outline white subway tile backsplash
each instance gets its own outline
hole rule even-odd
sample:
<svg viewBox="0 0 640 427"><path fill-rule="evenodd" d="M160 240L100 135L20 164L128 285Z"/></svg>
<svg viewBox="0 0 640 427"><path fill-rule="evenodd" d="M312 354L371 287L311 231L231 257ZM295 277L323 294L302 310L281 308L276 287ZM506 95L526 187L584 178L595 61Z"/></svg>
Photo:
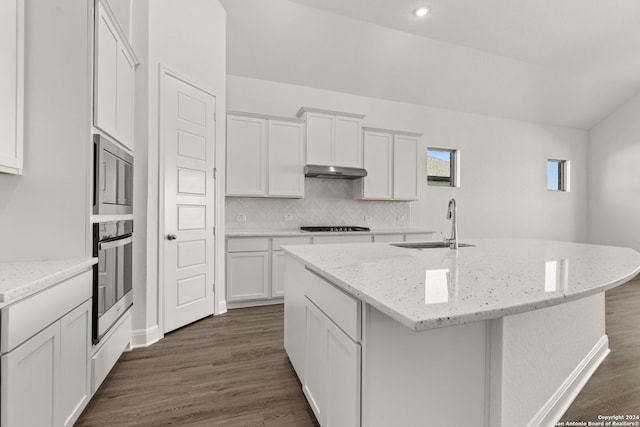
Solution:
<svg viewBox="0 0 640 427"><path fill-rule="evenodd" d="M304 225L342 225L367 226L372 228L399 229L409 228L410 220L410 202L386 201L361 201L353 199L352 189L353 181L312 178L306 178L305 183L305 199L250 198L226 197L226 230L251 230L262 229L275 230L296 229ZM245 221L237 221L241 217Z"/></svg>

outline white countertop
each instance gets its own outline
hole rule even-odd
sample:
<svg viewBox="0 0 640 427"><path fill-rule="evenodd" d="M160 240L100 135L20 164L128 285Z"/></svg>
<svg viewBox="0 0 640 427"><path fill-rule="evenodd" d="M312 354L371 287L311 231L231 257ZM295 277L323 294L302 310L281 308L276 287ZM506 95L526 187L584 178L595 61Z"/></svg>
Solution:
<svg viewBox="0 0 640 427"><path fill-rule="evenodd" d="M6 262L0 263L0 302L3 305L17 301L21 299L87 270L97 263L97 258L83 258L79 259L75 259L40 261Z"/></svg>
<svg viewBox="0 0 640 427"><path fill-rule="evenodd" d="M445 248L420 250L399 248L383 243L284 246L285 251L306 264L310 269L342 289L408 327L417 331L506 316L559 304L605 291L631 279L640 272L640 254L633 249L552 241L517 239L463 239L464 243L476 244L476 247L461 247L456 251Z"/></svg>
<svg viewBox="0 0 640 427"><path fill-rule="evenodd" d="M234 237L279 237L302 236L320 236L343 235L378 235L401 234L426 234L435 233L434 231L421 229L373 229L367 232L312 232L302 231L298 229L293 229L291 230L234 230L228 231L224 234L227 238Z"/></svg>

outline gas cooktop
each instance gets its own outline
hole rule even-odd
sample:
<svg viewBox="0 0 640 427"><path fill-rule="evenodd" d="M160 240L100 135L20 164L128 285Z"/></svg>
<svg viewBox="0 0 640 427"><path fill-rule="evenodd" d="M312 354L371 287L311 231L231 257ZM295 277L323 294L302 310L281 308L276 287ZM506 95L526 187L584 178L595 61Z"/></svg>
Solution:
<svg viewBox="0 0 640 427"><path fill-rule="evenodd" d="M303 231L314 232L366 232L370 231L370 228L366 227L352 226L303 226L299 228Z"/></svg>

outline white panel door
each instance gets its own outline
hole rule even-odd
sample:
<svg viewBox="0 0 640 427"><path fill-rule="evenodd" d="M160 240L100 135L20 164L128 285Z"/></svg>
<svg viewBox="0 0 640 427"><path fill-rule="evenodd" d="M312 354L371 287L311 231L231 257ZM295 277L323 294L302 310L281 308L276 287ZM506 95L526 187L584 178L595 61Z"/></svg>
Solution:
<svg viewBox="0 0 640 427"><path fill-rule="evenodd" d="M36 426L40 427L57 426L61 424L58 400L59 395L60 369L60 322L55 322L27 341L12 351L2 356L1 360L0 425L5 426Z"/></svg>
<svg viewBox="0 0 640 427"><path fill-rule="evenodd" d="M335 116L334 163L337 166L352 167L362 167L362 145L360 120L354 118Z"/></svg>
<svg viewBox="0 0 640 427"><path fill-rule="evenodd" d="M226 177L226 194L241 196L262 196L266 195L267 164L266 125L265 119L252 117L227 115L227 133L226 154L227 158Z"/></svg>
<svg viewBox="0 0 640 427"><path fill-rule="evenodd" d="M367 171L368 175L363 180L363 192L364 198L379 199L388 199L392 198L392 175L393 135L391 134L374 132L365 132L364 141L364 167Z"/></svg>
<svg viewBox="0 0 640 427"><path fill-rule="evenodd" d="M95 97L94 124L117 139L117 98L118 92L117 83L118 73L119 41L116 30L102 6L97 3L95 61Z"/></svg>
<svg viewBox="0 0 640 427"><path fill-rule="evenodd" d="M419 139L417 137L400 135L396 135L394 139L393 170L393 198L404 200L418 200L418 177L417 179L418 143Z"/></svg>
<svg viewBox="0 0 640 427"><path fill-rule="evenodd" d="M24 0L3 0L0 4L0 172L20 173L23 166L23 144L22 140L23 130L23 102L24 24Z"/></svg>
<svg viewBox="0 0 640 427"><path fill-rule="evenodd" d="M80 415L90 398L90 363L91 341L91 307L92 301L88 300L62 318L60 322L61 331L60 335L61 339L60 360L61 371L60 394L60 410L64 427L71 427Z"/></svg>
<svg viewBox="0 0 640 427"><path fill-rule="evenodd" d="M268 194L271 196L304 197L304 175L303 124L295 122L268 120Z"/></svg>
<svg viewBox="0 0 640 427"><path fill-rule="evenodd" d="M318 165L332 165L332 147L334 139L334 117L329 115L314 113L306 113L306 130L307 164Z"/></svg>
<svg viewBox="0 0 640 427"><path fill-rule="evenodd" d="M164 201L165 213L163 244L164 260L164 329L165 333L212 314L214 310L214 188L215 117L216 97L166 72L162 79L163 89L161 104L161 137L164 144Z"/></svg>

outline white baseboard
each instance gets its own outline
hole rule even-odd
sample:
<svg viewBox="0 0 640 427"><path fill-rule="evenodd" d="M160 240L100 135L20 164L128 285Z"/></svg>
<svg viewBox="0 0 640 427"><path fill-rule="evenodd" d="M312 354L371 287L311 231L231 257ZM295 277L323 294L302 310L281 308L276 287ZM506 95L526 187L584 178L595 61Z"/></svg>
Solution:
<svg viewBox="0 0 640 427"><path fill-rule="evenodd" d="M214 315L219 315L223 314L227 312L227 305L226 300L222 300L218 302L218 306L216 311L215 311Z"/></svg>
<svg viewBox="0 0 640 427"><path fill-rule="evenodd" d="M554 426L566 411L598 367L607 356L610 351L608 344L608 337L606 334L602 336L591 350L561 385L558 389L547 402L527 425L527 427L541 427Z"/></svg>
<svg viewBox="0 0 640 427"><path fill-rule="evenodd" d="M131 347L136 348L147 347L159 341L161 337L160 334L158 325L155 325L149 328L145 329L132 330L132 334Z"/></svg>
<svg viewBox="0 0 640 427"><path fill-rule="evenodd" d="M283 304L285 300L282 298L275 298L273 299L267 300L245 301L228 303L227 308L229 309L244 308L251 307L264 306L268 305Z"/></svg>

